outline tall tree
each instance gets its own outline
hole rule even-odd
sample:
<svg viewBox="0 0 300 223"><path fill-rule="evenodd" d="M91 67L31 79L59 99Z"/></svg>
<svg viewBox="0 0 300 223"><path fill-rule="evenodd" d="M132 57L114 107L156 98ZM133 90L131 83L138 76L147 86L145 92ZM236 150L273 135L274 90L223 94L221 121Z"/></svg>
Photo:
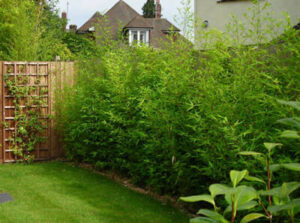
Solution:
<svg viewBox="0 0 300 223"><path fill-rule="evenodd" d="M144 5L142 9L143 11L143 16L146 18L155 18L155 4L154 0L147 0L147 1Z"/></svg>
<svg viewBox="0 0 300 223"><path fill-rule="evenodd" d="M0 60L20 60L25 61L42 60L46 61L53 60L56 55L58 55L64 60L68 60L71 56L71 52L63 42L64 33L62 29L63 23L64 21L60 19L55 8L56 0L47 1L37 0L0 0Z"/></svg>

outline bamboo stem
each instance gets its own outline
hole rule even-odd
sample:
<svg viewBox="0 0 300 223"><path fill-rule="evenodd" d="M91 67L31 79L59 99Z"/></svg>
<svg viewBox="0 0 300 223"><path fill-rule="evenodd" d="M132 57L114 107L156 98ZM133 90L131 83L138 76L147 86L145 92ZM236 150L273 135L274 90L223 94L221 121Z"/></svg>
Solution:
<svg viewBox="0 0 300 223"><path fill-rule="evenodd" d="M270 153L269 156L267 159L267 173L268 179L267 188L269 192L271 189L271 183L272 177L270 167ZM272 206L272 196L270 195L269 194L268 199L269 207ZM272 212L269 212L269 219L270 223L272 223L272 216L273 218Z"/></svg>

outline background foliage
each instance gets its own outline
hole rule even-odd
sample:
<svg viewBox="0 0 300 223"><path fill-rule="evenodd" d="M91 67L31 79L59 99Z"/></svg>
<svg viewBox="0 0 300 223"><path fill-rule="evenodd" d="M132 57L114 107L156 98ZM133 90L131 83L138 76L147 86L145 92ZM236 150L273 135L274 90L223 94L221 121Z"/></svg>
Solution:
<svg viewBox="0 0 300 223"><path fill-rule="evenodd" d="M95 42L90 41L87 39L65 31L64 28L67 22L60 18L56 7L57 3L57 0L46 1L30 0L0 0L0 60L31 61L53 61L56 56L60 56L61 60L73 60L82 57L86 58L93 54Z"/></svg>
<svg viewBox="0 0 300 223"><path fill-rule="evenodd" d="M154 0L147 0L147 1L144 5L142 9L143 11L143 16L146 18L155 18L155 4Z"/></svg>
<svg viewBox="0 0 300 223"><path fill-rule="evenodd" d="M64 40L63 41L71 52L72 54L72 58L75 59L83 59L90 58L96 55L97 55L97 50L96 43L88 38L78 35L72 32L67 32L69 33L65 33L65 34L62 40Z"/></svg>

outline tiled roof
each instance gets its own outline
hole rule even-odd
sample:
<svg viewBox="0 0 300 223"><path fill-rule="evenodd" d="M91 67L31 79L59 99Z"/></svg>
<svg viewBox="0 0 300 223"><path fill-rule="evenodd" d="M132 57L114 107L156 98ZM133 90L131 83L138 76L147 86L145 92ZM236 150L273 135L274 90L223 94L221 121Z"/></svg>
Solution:
<svg viewBox="0 0 300 223"><path fill-rule="evenodd" d="M163 31L175 31L179 32L181 30L175 26L166 19L147 18L148 22L151 23L155 30L156 29Z"/></svg>
<svg viewBox="0 0 300 223"><path fill-rule="evenodd" d="M126 26L123 27L126 28L153 28L153 24L152 23L149 19L145 19L145 18L139 15L137 16L130 21Z"/></svg>
<svg viewBox="0 0 300 223"><path fill-rule="evenodd" d="M107 18L108 26L112 28L111 29L113 36L116 37L117 36L120 29L121 28L122 28L127 24L133 19L140 14L137 13L137 12L126 3L122 0L121 0L113 6L105 15L106 20Z"/></svg>
<svg viewBox="0 0 300 223"><path fill-rule="evenodd" d="M152 24L153 28L150 33L150 44L155 47L159 48L161 44L160 41L163 40L167 40L167 33L171 32L169 31L179 32L180 30L169 22L167 19L162 19L150 18L149 17L148 22Z"/></svg>
<svg viewBox="0 0 300 223"><path fill-rule="evenodd" d="M85 32L89 31L90 28L95 27L95 25L99 20L103 18L103 16L99 13L101 12L96 12L87 22L78 29L79 32Z"/></svg>

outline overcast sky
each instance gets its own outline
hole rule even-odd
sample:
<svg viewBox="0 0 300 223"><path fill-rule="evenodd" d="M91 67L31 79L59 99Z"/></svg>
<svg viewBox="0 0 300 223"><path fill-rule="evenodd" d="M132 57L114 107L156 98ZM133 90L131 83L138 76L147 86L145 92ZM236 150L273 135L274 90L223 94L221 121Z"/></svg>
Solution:
<svg viewBox="0 0 300 223"><path fill-rule="evenodd" d="M60 0L59 7L61 11L67 11L67 2L69 2L69 10L68 14L69 24L76 24L79 28L83 24L97 11L104 13L111 8L111 7L120 0ZM178 25L174 20L174 16L178 15L178 9L181 5L181 0L161 0L162 8L162 12L163 16L176 25ZM141 9L146 0L123 0L138 12L142 13Z"/></svg>

